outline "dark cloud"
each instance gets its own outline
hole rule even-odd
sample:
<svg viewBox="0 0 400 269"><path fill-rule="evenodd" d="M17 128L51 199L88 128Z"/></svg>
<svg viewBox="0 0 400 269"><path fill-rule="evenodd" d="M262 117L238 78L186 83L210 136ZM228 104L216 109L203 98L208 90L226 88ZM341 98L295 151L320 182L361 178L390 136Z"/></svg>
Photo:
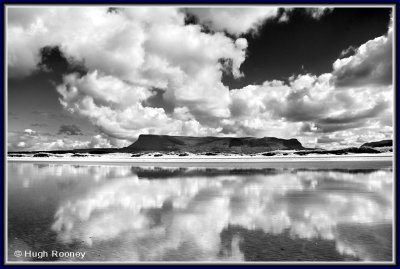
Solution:
<svg viewBox="0 0 400 269"><path fill-rule="evenodd" d="M308 89L302 89L304 90L293 91L287 96L285 102L282 103L276 102L273 100L269 101L267 105L269 108L273 108L274 113L277 117L281 118L282 117L292 122L311 121L317 119L326 112L329 107L322 103L316 102L307 102L305 96L310 96Z"/></svg>
<svg viewBox="0 0 400 269"><path fill-rule="evenodd" d="M171 102L165 99L164 96L165 91L163 90L157 89L153 89L152 91L154 94L143 102L143 104L145 107L149 107L162 108L164 109L166 113L172 113L174 109L175 105Z"/></svg>
<svg viewBox="0 0 400 269"><path fill-rule="evenodd" d="M221 133L226 134L224 135L240 134L242 134L238 136L247 136L252 136L259 137L264 136L262 128L253 128L246 126L242 123L240 121L236 123L228 125L224 125L221 131Z"/></svg>
<svg viewBox="0 0 400 269"><path fill-rule="evenodd" d="M329 133L333 132L340 131L357 128L362 127L366 125L366 122L364 121L358 121L356 122L345 123L329 124L325 124L317 123L315 124L316 130L316 132L323 133Z"/></svg>
<svg viewBox="0 0 400 269"><path fill-rule="evenodd" d="M330 117L318 120L317 123L320 124L326 125L333 124L331 125L343 124L347 124L378 116L381 113L389 106L386 102L381 101L376 104L373 108L364 110L360 112L351 114L352 113L347 113L337 117Z"/></svg>
<svg viewBox="0 0 400 269"><path fill-rule="evenodd" d="M390 85L392 82L392 67L390 62L389 64L389 59L387 59L388 63L385 63L383 69L379 70L378 68L382 68L378 62L372 62L352 68L345 68L337 72L334 72L335 78L335 84L339 87L356 87L368 85Z"/></svg>
<svg viewBox="0 0 400 269"><path fill-rule="evenodd" d="M312 132L312 127L310 123L306 122L302 123L302 124L300 128L300 133Z"/></svg>
<svg viewBox="0 0 400 269"><path fill-rule="evenodd" d="M305 133L327 133L357 128L365 126L367 123L368 119L377 118L382 122L387 118L387 121L390 121L390 114L386 115L385 112L389 106L387 102L381 101L376 103L374 107L360 111L356 113L347 112L335 117L317 118L321 115L315 115L315 119L309 122L303 122L299 130L300 134Z"/></svg>
<svg viewBox="0 0 400 269"><path fill-rule="evenodd" d="M115 14L119 14L117 13L121 12L122 9L117 7L110 7L107 9L107 13Z"/></svg>
<svg viewBox="0 0 400 269"><path fill-rule="evenodd" d="M392 33L390 30L387 36L383 36L369 41L359 48L354 55L347 58L338 60L334 63L333 80L336 86L341 87L354 87L369 86L373 85L378 86L382 85L385 86L392 84L393 69L392 38Z"/></svg>
<svg viewBox="0 0 400 269"><path fill-rule="evenodd" d="M45 72L51 73L53 75L52 79L59 83L62 81L62 75L69 73L79 73L81 76L86 74L87 72L83 64L78 62L69 56L68 59L58 46L45 46L40 49L40 55L41 59L38 65L40 71Z"/></svg>
<svg viewBox="0 0 400 269"><path fill-rule="evenodd" d="M237 98L233 99L229 107L231 114L234 117L249 116L251 113L251 108L248 106L250 106L246 100L242 99Z"/></svg>
<svg viewBox="0 0 400 269"><path fill-rule="evenodd" d="M83 135L82 131L81 130L78 126L74 125L61 125L59 129L58 134L75 135Z"/></svg>
<svg viewBox="0 0 400 269"><path fill-rule="evenodd" d="M350 109L354 106L355 102L354 98L349 95L347 91L337 91L334 96L334 97L340 104L344 106L344 108L349 109Z"/></svg>

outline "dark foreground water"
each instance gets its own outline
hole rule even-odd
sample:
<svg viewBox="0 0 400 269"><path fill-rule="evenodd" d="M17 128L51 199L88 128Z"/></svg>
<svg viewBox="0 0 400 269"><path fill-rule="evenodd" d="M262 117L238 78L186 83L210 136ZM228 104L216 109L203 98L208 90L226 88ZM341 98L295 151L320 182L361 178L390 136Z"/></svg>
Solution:
<svg viewBox="0 0 400 269"><path fill-rule="evenodd" d="M124 165L93 165L8 163L8 260L13 261L60 261L247 261L392 261L392 201L393 175L391 166L377 169L269 168L241 169L229 168L183 168L135 167Z"/></svg>

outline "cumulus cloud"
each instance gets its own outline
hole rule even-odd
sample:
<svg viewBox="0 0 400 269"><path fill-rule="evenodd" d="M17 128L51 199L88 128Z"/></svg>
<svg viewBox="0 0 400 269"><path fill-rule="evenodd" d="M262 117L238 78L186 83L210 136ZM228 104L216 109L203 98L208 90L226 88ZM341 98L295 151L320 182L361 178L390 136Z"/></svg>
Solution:
<svg viewBox="0 0 400 269"><path fill-rule="evenodd" d="M325 74L318 76L307 74L291 78L289 84L278 81L266 82L262 85L254 85L231 91L232 102L230 107L232 118L240 120L247 118L252 118L257 117L261 119L279 120L282 119L293 123L300 122L311 122L317 126L316 131L323 125L354 123L367 119L377 117L387 110L391 110L391 95L390 88L383 88L372 96L369 94L376 89L369 88L345 91L337 91L331 82L332 78L332 74ZM301 129L308 127L308 131L312 131L310 125L302 125Z"/></svg>
<svg viewBox="0 0 400 269"><path fill-rule="evenodd" d="M375 136L371 136L371 140L378 140L382 137L388 137L388 132L391 128L391 115L393 107L391 86L369 87L340 90L336 88L332 78L332 74L323 74L319 76L308 74L290 78L288 83L280 81L267 81L260 85L252 85L231 91L230 118L221 123L224 127L223 132L228 134L249 135L261 136L266 134L274 136L289 138L294 135L307 146L315 147L318 143L318 138L327 133L342 133L338 136L345 135L348 143L339 145L334 143L331 144L342 147L360 145L353 139L348 138L352 136L357 137L364 131L375 132ZM320 139L319 141L326 141L326 139ZM323 143L325 147L330 145Z"/></svg>
<svg viewBox="0 0 400 269"><path fill-rule="evenodd" d="M75 135L83 135L82 131L81 130L78 126L71 124L73 125L61 125L59 129L58 134Z"/></svg>
<svg viewBox="0 0 400 269"><path fill-rule="evenodd" d="M111 137L108 136L104 134L99 134L94 136L93 136L90 141L89 146L91 148L104 148L117 147L122 148L120 147L125 147L131 144L131 142L127 140L118 139Z"/></svg>
<svg viewBox="0 0 400 269"><path fill-rule="evenodd" d="M393 76L393 26L390 25L387 35L378 37L365 43L355 50L355 54L349 57L336 60L333 65L333 74L337 87L357 87L370 86L391 85Z"/></svg>
<svg viewBox="0 0 400 269"><path fill-rule="evenodd" d="M229 89L221 83L222 72L230 71L234 77L242 76L239 67L245 58L246 40L242 38L234 40L220 33L210 34L202 33L200 25L185 25L183 13L173 8L157 8L153 9L141 8L124 9L116 13L108 13L106 8L87 9L83 8L57 8L44 11L39 9L40 16L32 16L32 20L23 24L10 24L8 31L9 36L10 58L17 58L9 63L9 72L13 73L14 64L25 67L30 64L15 63L26 59L18 53L30 53L35 56L41 47L57 44L66 56L84 62L90 72L82 77L77 74L66 75L63 84L57 88L61 95L60 102L68 111L86 117L108 134L120 138L135 139L139 133L163 132L167 130L171 133L215 133L217 129L200 126L205 122L215 122L213 118L229 117ZM154 88L165 91L164 98L175 106L173 116L166 114L165 110L144 105L146 99L152 97ZM28 45L22 50L12 44L22 39ZM25 73L35 68L36 60ZM31 32L32 25L37 25L38 30ZM19 16L10 11L9 17ZM87 36L91 36L91 42L87 42Z"/></svg>

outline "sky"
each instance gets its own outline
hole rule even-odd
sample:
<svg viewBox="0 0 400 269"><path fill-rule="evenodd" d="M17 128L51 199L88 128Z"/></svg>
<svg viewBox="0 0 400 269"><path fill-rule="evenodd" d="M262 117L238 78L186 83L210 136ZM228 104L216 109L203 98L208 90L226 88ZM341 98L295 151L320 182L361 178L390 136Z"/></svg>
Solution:
<svg viewBox="0 0 400 269"><path fill-rule="evenodd" d="M366 142L393 138L393 27L392 9L388 7L335 7L296 8L268 6L246 7L156 7L135 6L115 7L90 6L62 7L24 7L8 6L7 11L6 42L7 46L8 151L50 150L95 147L124 147L135 141L140 134L156 134L202 136L263 137L296 138L306 147L335 148L358 146Z"/></svg>

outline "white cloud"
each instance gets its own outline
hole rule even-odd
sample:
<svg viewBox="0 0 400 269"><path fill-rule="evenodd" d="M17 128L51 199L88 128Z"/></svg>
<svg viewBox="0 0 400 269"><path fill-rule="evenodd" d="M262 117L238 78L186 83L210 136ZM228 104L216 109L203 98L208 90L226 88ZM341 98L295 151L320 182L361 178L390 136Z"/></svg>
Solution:
<svg viewBox="0 0 400 269"><path fill-rule="evenodd" d="M132 143L130 141L113 138L103 134L96 135L92 137L87 138L77 139L72 136L54 135L47 133L38 132L28 129L23 132L8 132L8 151L39 151L62 150L66 150L84 148L98 148L121 147L127 146Z"/></svg>
<svg viewBox="0 0 400 269"><path fill-rule="evenodd" d="M108 136L104 134L99 134L92 137L90 142L88 146L90 148L104 148L119 147L117 148L125 147L131 144L131 142L127 140L117 139Z"/></svg>
<svg viewBox="0 0 400 269"><path fill-rule="evenodd" d="M85 66L92 70L98 70L107 74L126 80L144 83L154 83L142 77L144 72L155 72L156 67L151 64L165 64L161 68L170 69L163 71L190 73L195 73L207 64L217 65L217 60L223 58L232 59L235 73L239 74L236 69L244 59L243 54L243 46L238 48L233 41L222 34L209 35L201 32L200 25L184 25L184 14L173 8L145 8L137 7L122 10L117 13L108 13L106 8L51 8L44 11L40 9L32 9L24 10L24 13L32 13L30 22L27 17L24 24L17 23L20 19L20 13L14 11L22 8L9 8L8 45L10 49L9 54L9 67L13 67L15 62L11 59L27 60L21 55L24 51L32 55L38 55L38 49L46 45L60 45L63 51L77 60L84 60ZM37 61L24 63L19 62L23 67L32 63L30 70L35 68ZM26 46L24 50L15 46L13 42L20 42ZM164 79L168 78L168 72L163 72Z"/></svg>
<svg viewBox="0 0 400 269"><path fill-rule="evenodd" d="M26 143L22 141L20 142L18 142L17 147L24 148L26 145Z"/></svg>
<svg viewBox="0 0 400 269"><path fill-rule="evenodd" d="M31 129L25 129L24 132L25 134L29 135L33 135L37 132Z"/></svg>
<svg viewBox="0 0 400 269"><path fill-rule="evenodd" d="M24 132L8 132L8 151L30 151L51 150L81 148L87 147L88 143L82 141L76 140L69 138L64 138L44 133L37 132L27 128Z"/></svg>

